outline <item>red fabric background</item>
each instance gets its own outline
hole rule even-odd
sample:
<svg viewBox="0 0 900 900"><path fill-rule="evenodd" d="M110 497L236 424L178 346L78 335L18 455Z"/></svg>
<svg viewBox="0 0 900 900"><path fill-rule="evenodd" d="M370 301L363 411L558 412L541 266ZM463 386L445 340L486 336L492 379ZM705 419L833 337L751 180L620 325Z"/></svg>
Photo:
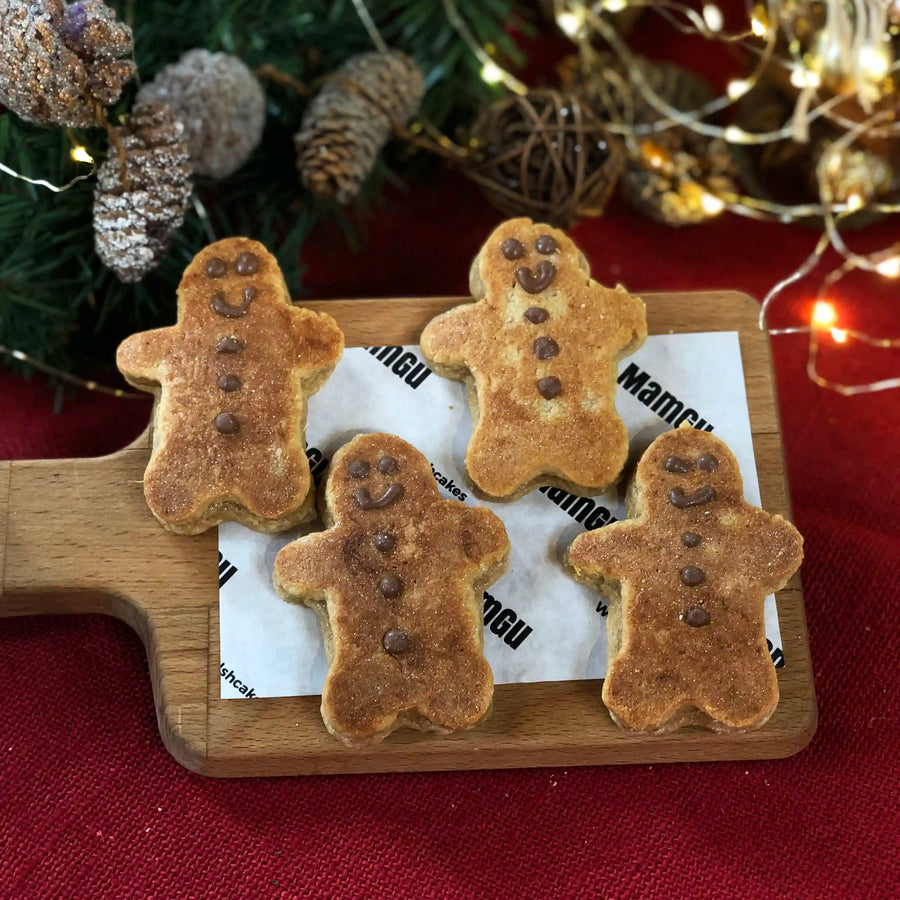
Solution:
<svg viewBox="0 0 900 900"><path fill-rule="evenodd" d="M807 540L803 574L820 712L820 728L809 749L788 760L767 762L225 781L206 780L182 769L166 754L157 733L146 661L139 640L121 623L104 617L0 619L0 898L474 897L883 897L900 895L900 789L898 673L900 570L898 391L847 399L813 386L805 376L805 339L780 338L774 352L795 521ZM323 229L306 253L310 296L335 297L465 293L468 262L498 217L473 188L449 176L437 186L391 197L364 225L365 253L351 256L340 237ZM816 239L812 231L727 217L707 226L674 233L615 205L603 220L582 223L574 231L601 282L621 281L634 291L738 288L758 296L801 261ZM4 371L0 376L0 459L87 456L114 451L144 428L150 405L80 394L53 416L52 393L40 378L26 383ZM896 296L869 281L848 284L837 296L842 317L883 334L900 334ZM848 346L829 364L845 378L900 372L900 358ZM861 236L864 245L897 240L898 228L888 223ZM809 287L794 293L796 312L808 311Z"/></svg>

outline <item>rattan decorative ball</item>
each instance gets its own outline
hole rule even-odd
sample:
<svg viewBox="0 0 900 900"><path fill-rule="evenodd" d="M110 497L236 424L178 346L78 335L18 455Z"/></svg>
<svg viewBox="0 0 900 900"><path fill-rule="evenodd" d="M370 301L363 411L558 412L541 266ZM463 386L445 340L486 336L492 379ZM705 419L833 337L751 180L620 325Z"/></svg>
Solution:
<svg viewBox="0 0 900 900"><path fill-rule="evenodd" d="M230 175L246 163L260 142L265 122L265 95L257 79L240 59L225 53L212 53L204 49L194 49L184 54L177 62L162 69L151 82L142 87L137 96L137 103L163 102L171 106L177 118L184 125L195 173L221 179Z"/></svg>
<svg viewBox="0 0 900 900"><path fill-rule="evenodd" d="M565 228L580 216L596 216L602 213L622 170L624 159L621 146L587 104L573 95L550 90L536 90L495 103L484 110L472 133L478 149L466 174L481 186L489 200L507 216L526 216Z"/></svg>

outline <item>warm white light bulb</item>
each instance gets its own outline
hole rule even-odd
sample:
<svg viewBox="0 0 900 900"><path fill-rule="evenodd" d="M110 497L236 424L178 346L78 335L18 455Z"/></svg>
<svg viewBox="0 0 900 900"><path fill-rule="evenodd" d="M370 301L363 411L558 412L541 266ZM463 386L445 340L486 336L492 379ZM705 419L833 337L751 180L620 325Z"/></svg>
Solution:
<svg viewBox="0 0 900 900"><path fill-rule="evenodd" d="M845 343L847 339L847 331L842 329L835 328L831 328L830 332L833 340L837 343Z"/></svg>
<svg viewBox="0 0 900 900"><path fill-rule="evenodd" d="M848 210L852 212L861 209L864 205L864 200L861 194L857 192L851 192L846 199L846 206Z"/></svg>
<svg viewBox="0 0 900 900"><path fill-rule="evenodd" d="M733 143L750 143L752 139L752 135L736 125L728 125L724 132L724 137L726 141Z"/></svg>
<svg viewBox="0 0 900 900"><path fill-rule="evenodd" d="M571 38L577 37L580 33L584 24L584 15L574 11L566 11L560 13L556 19L557 25L565 34Z"/></svg>
<svg viewBox="0 0 900 900"><path fill-rule="evenodd" d="M700 201L700 205L704 212L711 216L720 214L725 209L725 203L719 198L705 191L701 196Z"/></svg>
<svg viewBox="0 0 900 900"><path fill-rule="evenodd" d="M482 67L480 74L483 81L491 85L500 83L504 77L503 70L492 61L487 61Z"/></svg>
<svg viewBox="0 0 900 900"><path fill-rule="evenodd" d="M602 7L604 9L611 12L619 12L624 10L628 4L627 0L604 0Z"/></svg>
<svg viewBox="0 0 900 900"><path fill-rule="evenodd" d="M878 263L875 268L878 273L886 277L893 278L900 277L900 256L893 256Z"/></svg>
<svg viewBox="0 0 900 900"><path fill-rule="evenodd" d="M729 98L732 100L737 100L749 91L751 86L749 81L742 79L734 79L728 83L726 90Z"/></svg>
<svg viewBox="0 0 900 900"><path fill-rule="evenodd" d="M821 82L820 76L816 72L801 66L795 66L792 71L790 80L792 85L801 89L809 87L814 88L819 86Z"/></svg>
<svg viewBox="0 0 900 900"><path fill-rule="evenodd" d="M812 323L817 326L825 328L831 327L837 320L837 315L834 307L831 303L824 301L817 301L814 305L812 317Z"/></svg>
<svg viewBox="0 0 900 900"><path fill-rule="evenodd" d="M708 3L703 6L703 18L708 28L712 32L719 32L723 28L724 22L723 16L719 7L712 3Z"/></svg>
<svg viewBox="0 0 900 900"><path fill-rule="evenodd" d="M751 29L754 35L758 37L762 37L766 35L767 31L767 26L758 18L754 17L751 21Z"/></svg>
<svg viewBox="0 0 900 900"><path fill-rule="evenodd" d="M72 160L80 162L89 163L89 164L94 162L93 158L84 146L77 146L70 151L70 156Z"/></svg>

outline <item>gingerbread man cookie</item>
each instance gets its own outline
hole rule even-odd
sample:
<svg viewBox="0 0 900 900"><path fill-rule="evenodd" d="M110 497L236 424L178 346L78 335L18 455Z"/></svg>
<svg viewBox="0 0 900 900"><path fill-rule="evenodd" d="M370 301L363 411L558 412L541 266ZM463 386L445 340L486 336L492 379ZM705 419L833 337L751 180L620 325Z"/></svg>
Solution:
<svg viewBox="0 0 900 900"><path fill-rule="evenodd" d="M117 365L131 385L156 394L152 454L144 477L144 493L151 511L169 531L193 535L223 521L235 520L261 531L281 531L314 516L314 491L305 449L306 398L321 387L343 353L343 335L332 317L293 306L276 260L260 243L244 238L231 238L212 244L199 253L186 269L178 290L178 324L133 335L118 347Z"/></svg>
<svg viewBox="0 0 900 900"><path fill-rule="evenodd" d="M470 287L476 303L459 306L435 318L422 333L421 346L428 363L438 374L467 382L474 426L466 457L466 470L477 491L491 499L513 499L540 485L551 484L581 495L602 492L619 479L629 451L626 429L615 408L617 362L637 349L647 336L643 302L621 288L609 289L591 280L585 257L563 232L522 218L505 221L493 232L474 261L470 274Z"/></svg>
<svg viewBox="0 0 900 900"><path fill-rule="evenodd" d="M569 548L568 561L577 577L596 587L611 601L608 622L609 667L601 695L615 722L628 729L659 734L692 723L720 731L742 731L759 727L769 719L779 701L776 673L767 648L763 614L765 596L782 588L802 562L802 537L789 522L744 502L741 474L734 456L720 439L685 425L656 439L641 458L629 494L629 519L579 536Z"/></svg>
<svg viewBox="0 0 900 900"><path fill-rule="evenodd" d="M510 547L502 521L486 508L468 508L458 501L441 499L428 461L408 443L390 434L368 434L354 438L334 455L320 499L321 513L328 530L298 539L279 551L275 565L274 587L286 600L308 604L320 617L330 666L320 705L327 730L349 745L378 742L398 727L408 727L445 732L472 727L486 715L493 696L493 676L483 653L482 592L505 571Z"/></svg>

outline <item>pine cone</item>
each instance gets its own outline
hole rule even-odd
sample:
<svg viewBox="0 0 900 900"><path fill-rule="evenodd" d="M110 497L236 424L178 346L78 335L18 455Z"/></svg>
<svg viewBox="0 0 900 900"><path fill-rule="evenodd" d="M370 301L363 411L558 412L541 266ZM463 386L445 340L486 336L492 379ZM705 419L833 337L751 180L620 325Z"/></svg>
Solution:
<svg viewBox="0 0 900 900"><path fill-rule="evenodd" d="M98 107L109 106L117 101L125 83L134 75L135 65L132 60L119 58L133 51L132 34L128 26L116 21L114 12L100 0L87 0L66 5L60 0L0 0L0 101L24 120L46 126L89 127L98 124Z"/></svg>
<svg viewBox="0 0 900 900"><path fill-rule="evenodd" d="M394 124L405 124L417 111L424 95L424 77L414 61L401 52L393 51L386 53L365 53L349 59L331 76L309 106L303 118L300 131L294 137L298 165L303 184L315 195L333 198L343 204L353 200L374 166L377 157L389 138Z"/></svg>
<svg viewBox="0 0 900 900"><path fill-rule="evenodd" d="M165 102L171 106L176 116L184 125L195 172L219 179L227 177L246 163L260 142L265 122L265 97L259 82L240 59L225 53L212 53L203 49L194 49L184 54L179 61L161 70L151 82L142 87L136 98L137 103Z"/></svg>
<svg viewBox="0 0 900 900"><path fill-rule="evenodd" d="M93 210L96 251L102 262L124 282L138 281L157 265L167 250L172 234L181 224L191 192L191 169L188 147L183 135L184 129L167 105L158 103L136 106L125 126L115 130L125 151L125 181L116 147L111 146L109 157L98 170Z"/></svg>

